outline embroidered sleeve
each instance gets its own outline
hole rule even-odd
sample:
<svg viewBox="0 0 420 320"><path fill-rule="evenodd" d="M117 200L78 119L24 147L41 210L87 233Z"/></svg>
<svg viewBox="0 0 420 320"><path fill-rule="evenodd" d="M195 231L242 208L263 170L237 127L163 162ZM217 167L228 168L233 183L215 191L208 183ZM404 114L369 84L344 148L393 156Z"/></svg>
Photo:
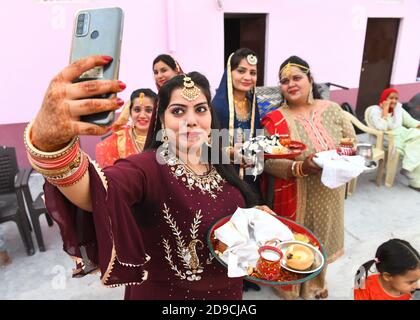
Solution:
<svg viewBox="0 0 420 320"><path fill-rule="evenodd" d="M140 233L135 223L130 210L124 210L118 201L106 201L107 195L107 184L100 170L92 162L89 166L90 183L93 208L93 214L81 211L65 197L55 186L45 183L44 190L48 211L54 221L58 224L63 242L63 248L75 261L76 267L73 271L73 277L82 277L90 273L100 270L103 284L110 286L126 284L140 284L147 279L147 271L142 267L150 258L145 252ZM122 237L120 231L113 226L118 225L125 230ZM116 215L115 209L119 209L117 217Z"/></svg>

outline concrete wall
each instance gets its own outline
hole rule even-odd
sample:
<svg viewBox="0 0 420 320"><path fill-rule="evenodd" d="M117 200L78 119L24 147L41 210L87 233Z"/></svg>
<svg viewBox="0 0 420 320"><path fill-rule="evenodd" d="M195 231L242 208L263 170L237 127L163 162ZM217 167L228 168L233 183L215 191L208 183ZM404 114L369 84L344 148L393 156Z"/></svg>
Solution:
<svg viewBox="0 0 420 320"><path fill-rule="evenodd" d="M121 62L120 79L128 85L121 97L127 100L131 91L139 87L149 87L155 90L151 62L157 54L168 52L173 54L179 61L184 71L198 70L207 76L214 89L218 84L224 68L224 46L223 25L224 13L267 13L265 85L276 85L278 68L284 59L293 54L301 56L309 61L317 82L331 82L350 87L350 91L336 90L330 96L338 102L348 101L355 106L357 95L367 21L369 17L401 18L400 28L391 82L401 90L402 100L410 98L412 93L420 91L420 83L416 83L416 75L419 62L420 46L418 35L420 28L420 0L348 0L344 1L328 0L139 0L100 1L30 0L0 1L0 25L2 32L2 48L0 58L3 74L0 80L3 95L0 118L0 137L10 128L4 124L26 123L35 117L50 79L68 62L74 14L77 10L92 7L120 6L125 12L125 26ZM22 138L18 135L8 143L12 144Z"/></svg>
<svg viewBox="0 0 420 320"><path fill-rule="evenodd" d="M395 85L415 83L420 51L418 36L420 28L420 0L370 0L366 1L352 0L343 1L327 0L239 0L175 0L63 1L20 0L0 2L0 26L2 30L2 42L4 46L0 53L3 75L1 84L4 94L0 124L26 122L34 117L49 81L68 61L73 16L78 9L89 7L120 6L125 12L125 24L120 77L128 86L122 97L127 98L131 90L141 86L154 88L151 64L154 57L161 52L171 52L177 57L184 70L198 70L206 74L213 86L217 86L223 71L223 13L264 13L268 14L265 85L277 84L277 70L283 60L294 53L310 61L317 82L333 82L352 88L358 88L367 17L389 17L402 18L391 83ZM222 8L217 7L219 2L223 4Z"/></svg>

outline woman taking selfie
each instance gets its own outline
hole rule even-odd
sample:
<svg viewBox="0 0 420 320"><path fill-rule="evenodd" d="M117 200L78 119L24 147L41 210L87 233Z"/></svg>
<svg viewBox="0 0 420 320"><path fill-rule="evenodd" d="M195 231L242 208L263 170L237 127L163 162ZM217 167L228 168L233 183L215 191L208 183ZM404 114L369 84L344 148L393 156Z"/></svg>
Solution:
<svg viewBox="0 0 420 320"><path fill-rule="evenodd" d="M118 93L125 87L118 81L90 81L79 83L72 83L82 72L109 62L107 57L93 56L83 59L63 69L51 82L40 110L34 121L29 124L25 132L25 141L31 163L48 180L44 187L47 208L60 227L65 251L77 260L75 274L81 276L99 267L103 284L110 286L126 285L125 299L242 299L242 278L228 278L226 269L214 260L206 244L207 231L215 221L233 212L239 207L252 207L258 204L258 197L239 179L230 165L216 164L209 157L205 163L200 160L205 149L214 146L207 140L210 130L215 129L214 112L210 104L211 97L207 79L198 72L177 76L166 83L159 92L159 103L152 119L150 132L144 152L119 160L112 166L102 169L94 165L80 148L78 136L82 134L104 134L106 129L92 124L80 122L78 116L90 112L84 106L92 102L89 96L112 92ZM95 100L96 112L114 110L120 107L117 98ZM76 216L77 207L89 212L83 215L85 221L82 240L76 237L79 231Z"/></svg>

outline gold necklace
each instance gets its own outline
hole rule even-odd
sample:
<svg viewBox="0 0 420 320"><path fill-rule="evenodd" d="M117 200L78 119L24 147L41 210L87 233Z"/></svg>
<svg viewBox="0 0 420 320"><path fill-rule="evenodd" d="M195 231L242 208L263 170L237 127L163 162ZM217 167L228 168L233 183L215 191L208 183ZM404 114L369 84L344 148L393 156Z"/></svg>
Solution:
<svg viewBox="0 0 420 320"><path fill-rule="evenodd" d="M133 139L137 150L139 153L143 151L144 145L146 141L147 136L145 135L138 135L136 132L135 128L133 126L132 130L132 134L134 139Z"/></svg>
<svg viewBox="0 0 420 320"><path fill-rule="evenodd" d="M234 98L234 103L235 107L236 115L237 120L241 122L245 122L249 121L250 117L250 113L248 109L248 101L246 97L243 98L243 99L239 101Z"/></svg>
<svg viewBox="0 0 420 320"><path fill-rule="evenodd" d="M245 97L241 100L236 100L234 97L234 104L237 110L237 111L242 112L247 111L247 98Z"/></svg>

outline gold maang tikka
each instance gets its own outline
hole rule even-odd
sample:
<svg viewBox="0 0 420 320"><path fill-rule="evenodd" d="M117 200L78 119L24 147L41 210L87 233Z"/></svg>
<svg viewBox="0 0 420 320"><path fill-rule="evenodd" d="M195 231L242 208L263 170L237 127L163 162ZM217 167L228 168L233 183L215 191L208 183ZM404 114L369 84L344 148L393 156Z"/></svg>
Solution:
<svg viewBox="0 0 420 320"><path fill-rule="evenodd" d="M304 70L304 73L308 74L307 73L311 70L307 67L299 64L293 63L288 62L280 71L280 75L284 72L285 72L285 76L289 76L291 71L291 67L293 67L294 66Z"/></svg>
<svg viewBox="0 0 420 320"><path fill-rule="evenodd" d="M183 80L184 81L183 86L184 86L181 92L182 97L183 97L189 101L193 101L193 100L197 99L200 94L201 90L197 87L190 77L186 76L185 76Z"/></svg>
<svg viewBox="0 0 420 320"><path fill-rule="evenodd" d="M140 152L142 151L146 141L147 135L143 135L137 134L135 129L135 125L133 123L133 129L132 131L134 139L136 145L136 149ZM145 95L142 91L138 96L139 102L139 106L140 108L143 104Z"/></svg>
<svg viewBox="0 0 420 320"><path fill-rule="evenodd" d="M139 99L139 105L142 105L143 103L143 102L145 95L143 92L141 92L138 97Z"/></svg>
<svg viewBox="0 0 420 320"><path fill-rule="evenodd" d="M258 60L256 56L252 54L248 54L246 58L249 64L252 65L256 65L258 62Z"/></svg>

